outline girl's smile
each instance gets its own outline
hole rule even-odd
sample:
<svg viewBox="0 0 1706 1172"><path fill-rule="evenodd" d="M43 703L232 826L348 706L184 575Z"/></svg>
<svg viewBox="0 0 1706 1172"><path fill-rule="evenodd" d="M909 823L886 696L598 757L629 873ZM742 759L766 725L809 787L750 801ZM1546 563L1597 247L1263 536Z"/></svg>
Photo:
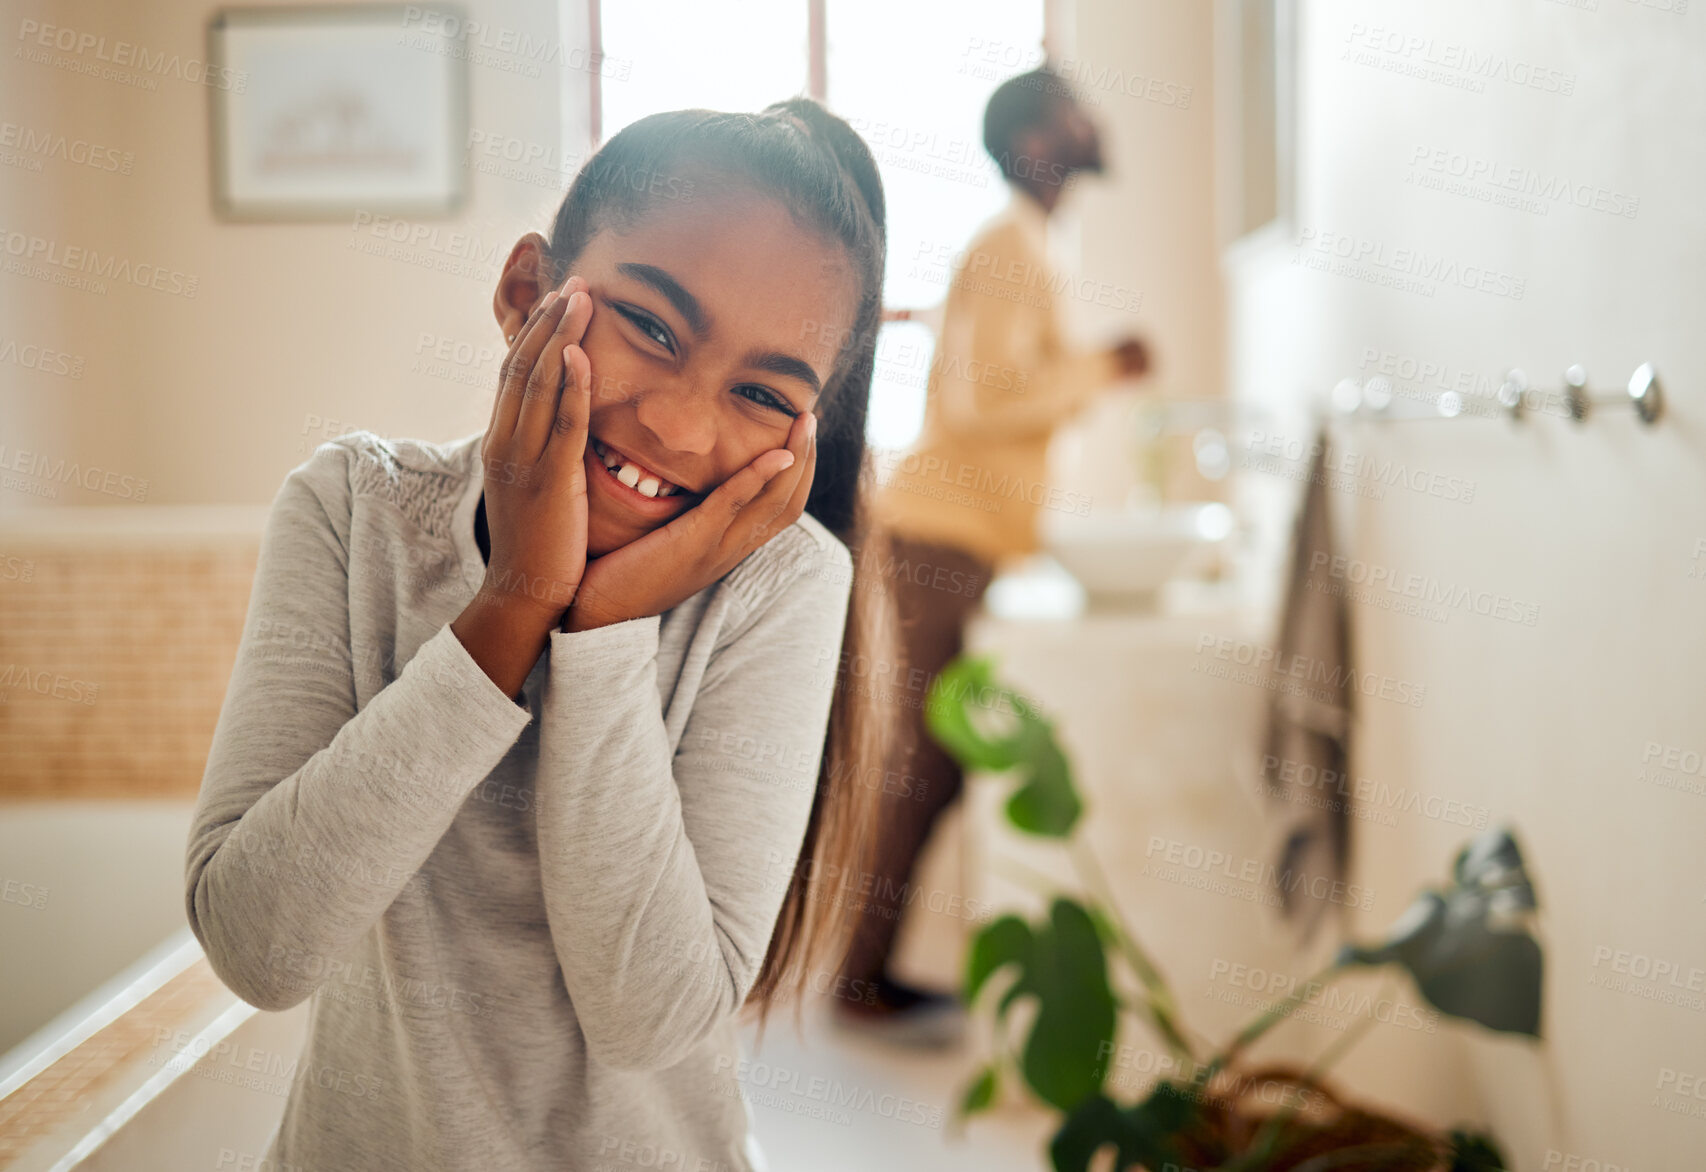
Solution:
<svg viewBox="0 0 1706 1172"><path fill-rule="evenodd" d="M589 436L585 457L588 491L601 497L600 508L606 502L619 509L627 509L638 520L650 526L666 521L698 503L703 496L688 487L669 479L660 471L604 443L595 436Z"/></svg>

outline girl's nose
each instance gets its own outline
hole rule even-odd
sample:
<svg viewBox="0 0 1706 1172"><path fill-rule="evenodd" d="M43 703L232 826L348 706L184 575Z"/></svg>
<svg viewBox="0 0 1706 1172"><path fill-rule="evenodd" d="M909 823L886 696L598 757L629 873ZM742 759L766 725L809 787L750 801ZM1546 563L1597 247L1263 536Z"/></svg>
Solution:
<svg viewBox="0 0 1706 1172"><path fill-rule="evenodd" d="M637 397L635 404L635 420L655 435L661 445L670 450L698 455L709 455L715 447L716 425L711 396L685 382L665 382L653 386Z"/></svg>

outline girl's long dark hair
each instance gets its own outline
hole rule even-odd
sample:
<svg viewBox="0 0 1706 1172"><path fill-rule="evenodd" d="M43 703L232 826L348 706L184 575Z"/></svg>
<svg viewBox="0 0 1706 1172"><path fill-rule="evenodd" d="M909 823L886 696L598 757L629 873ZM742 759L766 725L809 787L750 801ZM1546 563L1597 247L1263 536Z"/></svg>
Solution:
<svg viewBox="0 0 1706 1172"><path fill-rule="evenodd" d="M867 529L866 507L873 476L865 441L885 259L885 198L876 164L866 144L847 123L810 98L795 97L753 114L692 109L655 114L632 123L604 143L576 175L555 216L547 254L557 284L597 231L631 222L672 200L691 199L708 184L741 184L775 197L800 221L843 248L860 282L855 324L839 343L837 362L819 400L818 461L806 509L853 552L854 573L833 704L810 818L764 964L747 1000L763 1015L773 1003L799 991L820 962L843 959L860 912L827 890L839 877L861 880L870 870L888 736L873 689L858 687L845 664L893 662L891 618L878 535ZM878 781L867 780L876 765Z"/></svg>

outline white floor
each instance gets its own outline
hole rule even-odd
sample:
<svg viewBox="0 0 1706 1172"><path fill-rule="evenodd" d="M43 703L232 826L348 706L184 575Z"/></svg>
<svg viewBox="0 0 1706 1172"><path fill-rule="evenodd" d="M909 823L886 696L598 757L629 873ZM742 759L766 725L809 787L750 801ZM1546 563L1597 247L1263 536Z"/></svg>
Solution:
<svg viewBox="0 0 1706 1172"><path fill-rule="evenodd" d="M901 1050L839 1032L832 1026L822 1005L806 1009L802 1038L787 1010L776 1013L760 1041L750 1027L742 1037L747 1063L741 1073L758 1136L773 1172L810 1169L816 1172L938 1172L943 1169L976 1169L980 1172L1038 1172L1047 1168L1046 1143L1053 1127L1045 1113L1015 1102L974 1118L963 1130L954 1122L954 1109L979 1062L974 1043L962 1051L924 1052Z"/></svg>

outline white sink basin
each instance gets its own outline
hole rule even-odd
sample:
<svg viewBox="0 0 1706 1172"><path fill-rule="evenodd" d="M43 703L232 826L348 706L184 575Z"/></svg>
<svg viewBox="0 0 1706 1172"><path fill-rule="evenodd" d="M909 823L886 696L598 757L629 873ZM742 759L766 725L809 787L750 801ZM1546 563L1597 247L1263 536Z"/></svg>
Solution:
<svg viewBox="0 0 1706 1172"><path fill-rule="evenodd" d="M1163 585L1174 578L1200 570L1213 557L1213 550L1232 534L1233 516L1225 504L1204 502L1144 509L1110 510L1085 517L1061 513L1046 513L1040 526L1043 546L1083 587L1092 605L1113 605L1128 608L1154 608Z"/></svg>

